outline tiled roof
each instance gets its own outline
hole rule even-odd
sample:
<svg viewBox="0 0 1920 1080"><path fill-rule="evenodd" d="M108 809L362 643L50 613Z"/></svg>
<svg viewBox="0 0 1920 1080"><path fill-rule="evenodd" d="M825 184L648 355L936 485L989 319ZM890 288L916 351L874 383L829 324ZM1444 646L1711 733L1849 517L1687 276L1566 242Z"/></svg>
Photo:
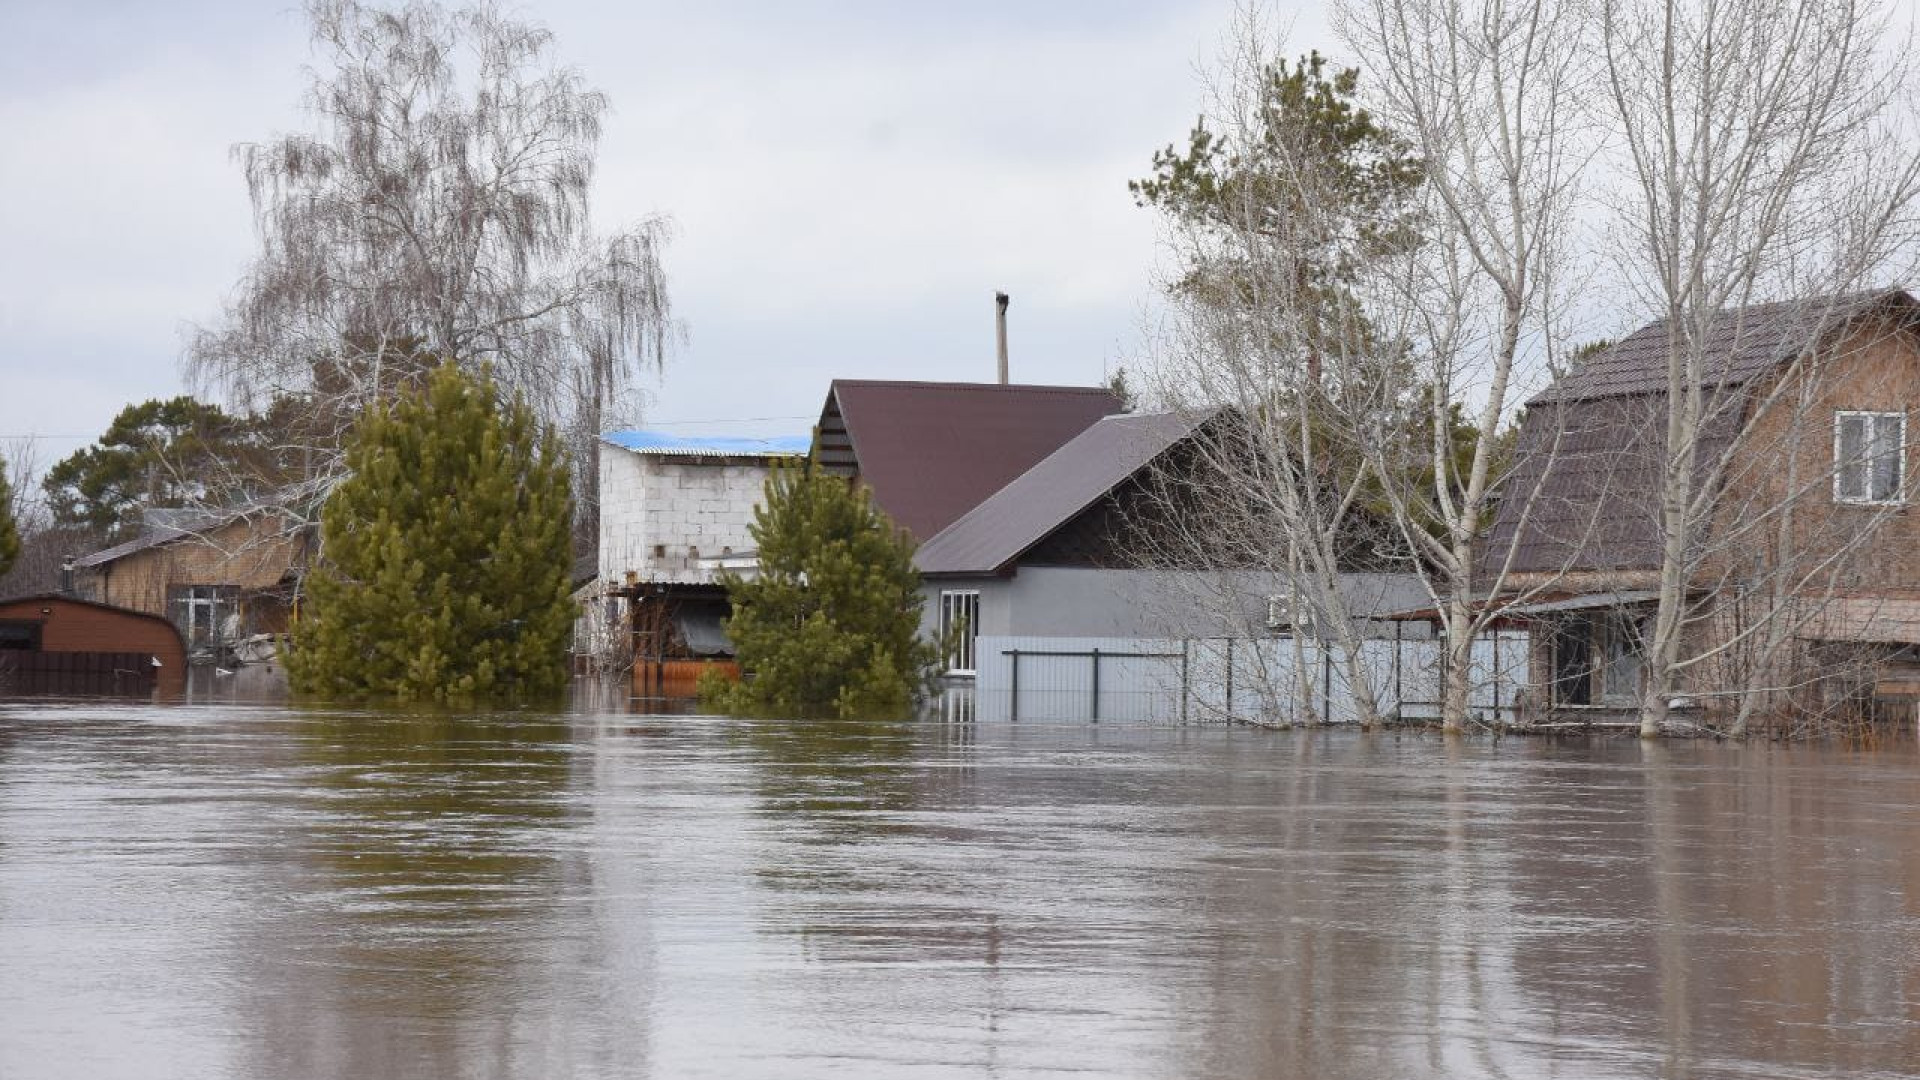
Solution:
<svg viewBox="0 0 1920 1080"><path fill-rule="evenodd" d="M1752 305L1724 312L1707 321L1700 353L1703 360L1703 386L1740 385L1798 356L1837 326L1884 307L1916 308L1915 299L1902 290L1882 290ZM1586 360L1529 402L1529 406L1634 394L1665 393L1671 332L1664 318L1648 324Z"/></svg>
<svg viewBox="0 0 1920 1080"><path fill-rule="evenodd" d="M1210 413L1154 413L1105 416L926 542L915 554L915 564L924 575L982 575L1000 572L1020 556L1195 430Z"/></svg>

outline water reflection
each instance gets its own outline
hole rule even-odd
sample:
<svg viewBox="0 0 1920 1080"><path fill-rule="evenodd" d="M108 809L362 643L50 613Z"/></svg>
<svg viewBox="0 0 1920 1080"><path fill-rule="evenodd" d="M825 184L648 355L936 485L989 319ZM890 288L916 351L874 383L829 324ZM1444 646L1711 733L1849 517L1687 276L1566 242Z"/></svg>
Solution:
<svg viewBox="0 0 1920 1080"><path fill-rule="evenodd" d="M1487 743L1354 733L970 724L800 725L694 716L424 717L47 705L0 713L0 1077L870 1076L1551 1077L1911 1075L1920 1046L1920 766L1911 747L1892 753L1605 739Z"/></svg>
<svg viewBox="0 0 1920 1080"><path fill-rule="evenodd" d="M593 960L564 924L570 896L591 895L592 879L571 838L574 749L567 724L549 718L350 715L321 714L299 723L295 758L284 767L300 776L301 804L287 822L277 860L280 917L259 924L260 937L239 949L251 961L248 1074L264 1076L400 1076L513 1074L543 1061L546 1030L569 1014L552 1010L549 994L568 979L559 966Z"/></svg>

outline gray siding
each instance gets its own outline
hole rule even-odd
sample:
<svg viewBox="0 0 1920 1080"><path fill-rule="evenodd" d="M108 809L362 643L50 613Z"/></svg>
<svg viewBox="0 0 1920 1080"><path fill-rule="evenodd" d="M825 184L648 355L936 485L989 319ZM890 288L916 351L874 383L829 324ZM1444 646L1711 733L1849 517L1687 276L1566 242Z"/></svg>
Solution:
<svg viewBox="0 0 1920 1080"><path fill-rule="evenodd" d="M1013 577L945 578L923 581L923 630L930 638L937 633L941 592L949 590L977 590L981 595L979 636L1124 638L1243 637L1266 633L1267 596L1284 591L1284 578L1258 573L1204 574L1189 572L1040 567L1021 567ZM1429 601L1418 581L1410 575L1349 574L1349 601L1359 613L1380 614L1413 608ZM1425 635L1424 622L1404 625L1405 636ZM1377 624L1370 628L1371 636L1392 637L1392 626Z"/></svg>

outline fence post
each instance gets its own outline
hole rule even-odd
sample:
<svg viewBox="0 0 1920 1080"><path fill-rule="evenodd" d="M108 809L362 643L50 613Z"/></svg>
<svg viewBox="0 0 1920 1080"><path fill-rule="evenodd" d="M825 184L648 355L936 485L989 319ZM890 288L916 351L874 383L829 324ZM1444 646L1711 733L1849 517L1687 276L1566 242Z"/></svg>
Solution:
<svg viewBox="0 0 1920 1080"><path fill-rule="evenodd" d="M1011 666L1010 691L1010 722L1018 722L1020 651L1016 648L1005 652L1010 659Z"/></svg>
<svg viewBox="0 0 1920 1080"><path fill-rule="evenodd" d="M1188 722L1189 670L1189 654L1191 639L1183 638L1182 642L1181 665L1181 677L1180 720L1183 725Z"/></svg>
<svg viewBox="0 0 1920 1080"><path fill-rule="evenodd" d="M1091 718L1094 723L1099 721L1100 671L1101 654L1099 648L1095 647L1091 651Z"/></svg>
<svg viewBox="0 0 1920 1080"><path fill-rule="evenodd" d="M1496 630L1492 633L1493 670L1492 674L1493 688L1493 716L1496 726L1504 726L1501 710L1501 686L1502 674L1500 654L1500 633Z"/></svg>
<svg viewBox="0 0 1920 1080"><path fill-rule="evenodd" d="M1227 720L1231 722L1233 715L1234 670L1233 665L1234 656L1233 645L1234 639L1228 636L1225 640L1226 655L1225 678L1225 711Z"/></svg>
<svg viewBox="0 0 1920 1080"><path fill-rule="evenodd" d="M1329 651L1325 646L1323 638L1318 643L1323 672L1323 691L1321 707L1323 722L1330 724L1334 722L1331 704L1331 668Z"/></svg>
<svg viewBox="0 0 1920 1080"><path fill-rule="evenodd" d="M1394 622L1395 635L1394 640L1393 669L1395 712L1396 720L1404 720L1404 700L1402 680L1403 623L1397 618Z"/></svg>

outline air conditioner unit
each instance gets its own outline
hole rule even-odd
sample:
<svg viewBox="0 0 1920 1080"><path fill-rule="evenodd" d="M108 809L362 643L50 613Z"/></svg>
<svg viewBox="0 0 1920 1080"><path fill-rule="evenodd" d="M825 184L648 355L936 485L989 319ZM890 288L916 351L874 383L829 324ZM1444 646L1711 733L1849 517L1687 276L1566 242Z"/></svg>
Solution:
<svg viewBox="0 0 1920 1080"><path fill-rule="evenodd" d="M1277 633L1291 632L1304 636L1314 635L1313 614L1310 605L1302 604L1293 594L1274 594L1267 597L1267 629Z"/></svg>

